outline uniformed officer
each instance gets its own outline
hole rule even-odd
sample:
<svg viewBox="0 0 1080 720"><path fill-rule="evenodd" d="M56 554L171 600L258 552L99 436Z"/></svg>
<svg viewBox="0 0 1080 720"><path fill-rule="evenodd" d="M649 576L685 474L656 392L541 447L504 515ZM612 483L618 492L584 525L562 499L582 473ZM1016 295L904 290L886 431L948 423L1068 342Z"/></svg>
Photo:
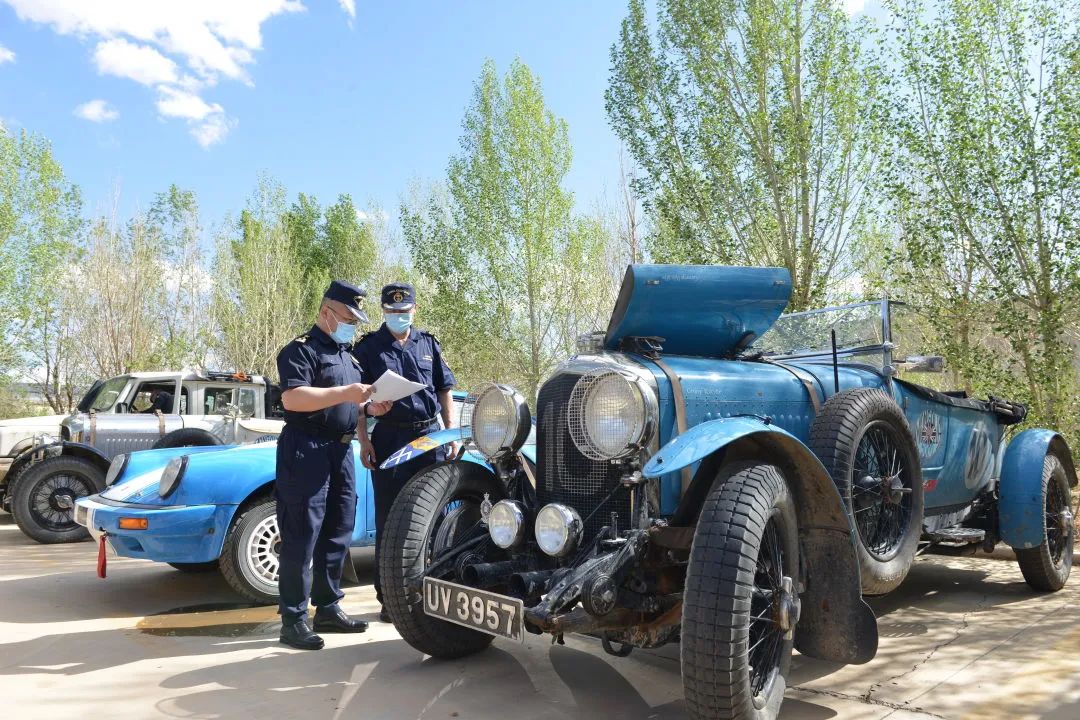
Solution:
<svg viewBox="0 0 1080 720"><path fill-rule="evenodd" d="M451 388L455 385L454 375L444 361L438 340L428 332L412 327L416 309L414 288L408 283L390 283L382 289L381 298L384 322L378 330L366 334L352 349L365 377L373 382L387 370L392 370L407 379L425 384L425 388L392 404L387 412L382 405L369 407L369 414L379 417L369 440L365 426L360 429L361 456L363 464L372 471L375 511L377 557L384 525L395 498L406 482L421 469L447 457L447 447L420 456L388 470L378 469L378 465L403 446L437 428L440 414L445 428L453 427ZM376 562L375 585L378 600L383 604L383 596ZM384 606L380 613L380 620L390 622ZM456 451L456 445L451 445L449 453Z"/></svg>
<svg viewBox="0 0 1080 720"><path fill-rule="evenodd" d="M349 353L358 322L368 322L361 305L366 292L346 282L334 280L324 295L315 326L280 350L277 360L286 423L277 444L277 476L275 487L277 518L281 534L279 582L282 643L301 649L322 649L323 641L316 632L364 632L368 623L350 618L338 605L343 595L339 585L353 530L356 502L354 461L350 446L363 412L359 406L370 397L370 385L360 383L363 377L357 362ZM308 596L316 607L314 629L308 624Z"/></svg>

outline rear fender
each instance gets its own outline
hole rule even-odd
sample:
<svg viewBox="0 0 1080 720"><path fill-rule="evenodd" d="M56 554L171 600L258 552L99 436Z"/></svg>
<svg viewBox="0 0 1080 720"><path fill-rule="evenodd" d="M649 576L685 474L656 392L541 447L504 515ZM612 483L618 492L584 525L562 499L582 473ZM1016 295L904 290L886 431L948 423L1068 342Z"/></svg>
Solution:
<svg viewBox="0 0 1080 720"><path fill-rule="evenodd" d="M798 519L805 588L801 595L803 611L795 634L795 647L803 654L830 661L857 664L866 663L875 656L878 643L876 617L862 598L854 527L832 479L816 457L803 443L785 430L754 417L730 417L698 424L663 447L644 468L646 476L655 477L701 462L672 519L672 525L693 526L721 465L730 462L758 461L779 466L792 493Z"/></svg>
<svg viewBox="0 0 1080 720"><path fill-rule="evenodd" d="M1054 450L1064 465L1071 486L1077 486L1077 475L1070 450L1061 435L1051 430L1043 429L1028 429L1018 434L1008 445L1003 457L999 485L999 498L998 509L999 531L1002 540L1014 548L1023 549L1038 547L1044 541L1044 503L1042 489L1043 462L1048 452Z"/></svg>

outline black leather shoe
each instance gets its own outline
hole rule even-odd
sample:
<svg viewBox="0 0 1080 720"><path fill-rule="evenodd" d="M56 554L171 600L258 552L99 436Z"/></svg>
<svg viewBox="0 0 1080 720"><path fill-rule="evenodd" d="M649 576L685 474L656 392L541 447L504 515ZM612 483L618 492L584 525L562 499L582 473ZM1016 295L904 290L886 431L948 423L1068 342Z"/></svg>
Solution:
<svg viewBox="0 0 1080 720"><path fill-rule="evenodd" d="M379 614L379 621L385 623L392 623L392 620L386 608L382 607Z"/></svg>
<svg viewBox="0 0 1080 720"><path fill-rule="evenodd" d="M318 650L324 647L324 640L310 628L306 620L301 620L293 624L282 626L279 641L294 648L305 650Z"/></svg>
<svg viewBox="0 0 1080 720"><path fill-rule="evenodd" d="M315 614L314 627L318 632L337 633L360 633L366 631L368 622L351 618L339 608L329 611L318 608Z"/></svg>

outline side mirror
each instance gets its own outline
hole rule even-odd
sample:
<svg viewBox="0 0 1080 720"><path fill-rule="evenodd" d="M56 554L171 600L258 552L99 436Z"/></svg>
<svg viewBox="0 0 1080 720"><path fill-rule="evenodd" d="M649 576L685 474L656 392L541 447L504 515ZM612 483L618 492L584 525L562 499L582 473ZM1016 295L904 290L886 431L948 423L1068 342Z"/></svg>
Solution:
<svg viewBox="0 0 1080 720"><path fill-rule="evenodd" d="M115 413L128 413L129 409L128 404L124 402L118 402L115 407Z"/></svg>
<svg viewBox="0 0 1080 720"><path fill-rule="evenodd" d="M940 373L944 372L944 358L941 356L911 356L904 360L904 369L908 372L935 373Z"/></svg>

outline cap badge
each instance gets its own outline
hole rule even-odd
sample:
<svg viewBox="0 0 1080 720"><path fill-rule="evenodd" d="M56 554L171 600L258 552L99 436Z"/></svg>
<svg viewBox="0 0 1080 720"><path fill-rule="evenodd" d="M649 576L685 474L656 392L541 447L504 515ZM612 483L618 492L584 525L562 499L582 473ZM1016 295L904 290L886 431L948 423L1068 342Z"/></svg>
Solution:
<svg viewBox="0 0 1080 720"><path fill-rule="evenodd" d="M401 303L404 298L404 294L400 291L396 291L393 295L393 303Z"/></svg>

